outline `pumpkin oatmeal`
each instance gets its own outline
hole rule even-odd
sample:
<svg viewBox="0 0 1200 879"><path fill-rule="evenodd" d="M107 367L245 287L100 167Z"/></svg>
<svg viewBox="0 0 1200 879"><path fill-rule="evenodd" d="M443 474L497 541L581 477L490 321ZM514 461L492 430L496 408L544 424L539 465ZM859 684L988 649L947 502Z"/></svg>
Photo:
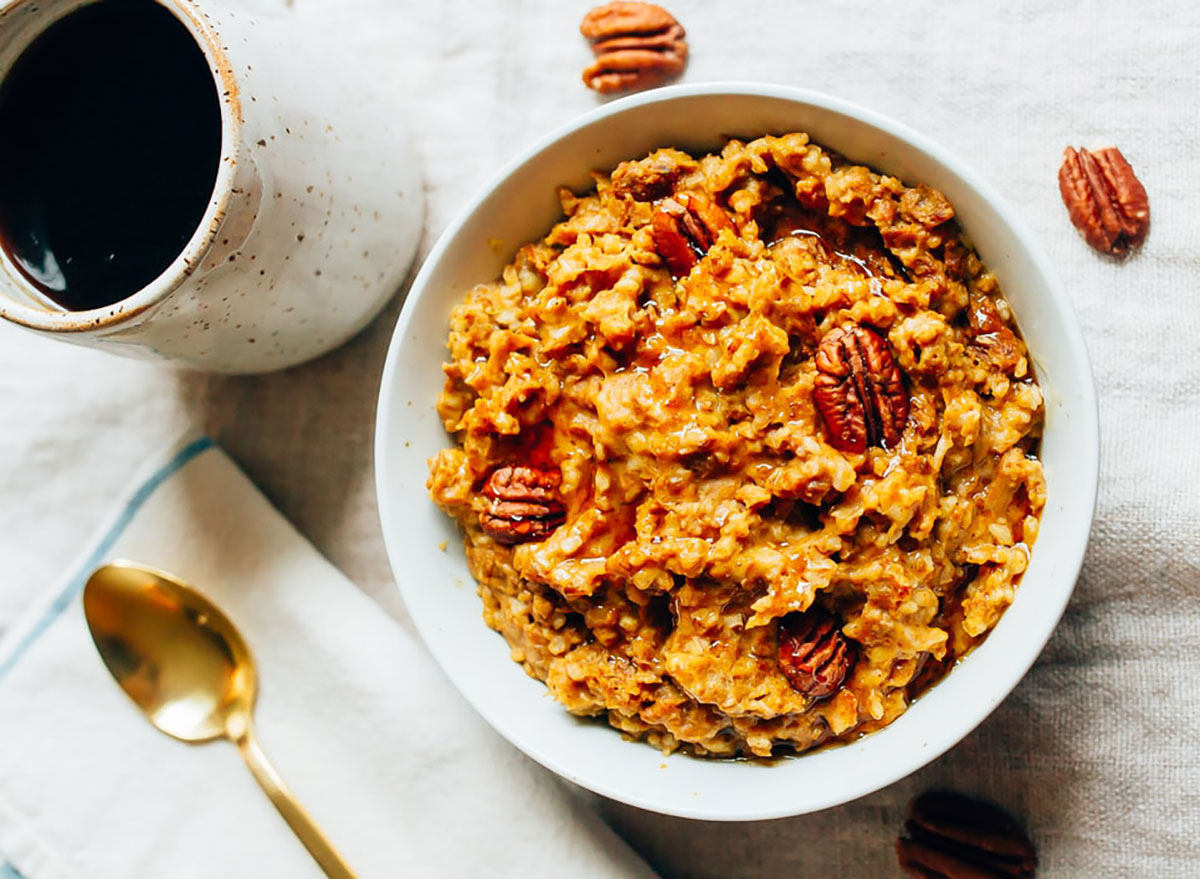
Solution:
<svg viewBox="0 0 1200 879"><path fill-rule="evenodd" d="M588 195L560 192L565 217L541 240L522 247L499 281L476 286L453 312L440 414L456 442L431 460L430 494L461 526L487 624L505 636L514 658L573 714L603 716L616 728L668 751L682 747L698 754L764 756L852 738L888 724L994 626L1011 601L1037 533L1046 487L1036 453L1044 402L998 282L965 240L943 195L855 165L796 134L739 142L701 158L668 148L600 175Z"/></svg>

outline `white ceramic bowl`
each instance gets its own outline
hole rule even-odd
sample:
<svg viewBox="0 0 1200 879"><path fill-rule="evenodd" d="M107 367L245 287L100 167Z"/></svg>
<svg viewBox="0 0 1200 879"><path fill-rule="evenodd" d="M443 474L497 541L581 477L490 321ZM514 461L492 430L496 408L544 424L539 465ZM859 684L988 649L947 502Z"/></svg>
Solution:
<svg viewBox="0 0 1200 879"><path fill-rule="evenodd" d="M404 304L383 374L376 438L377 488L387 551L407 608L430 649L458 689L495 728L526 754L563 777L609 797L662 813L716 820L764 819L811 812L862 796L915 771L957 743L1002 701L1036 660L1069 600L1082 559L1093 514L1098 474L1098 421L1092 378L1081 333L1048 259L1010 206L960 161L916 132L873 112L818 93L763 84L706 84L660 89L606 105L545 137L496 176L449 227L428 257ZM988 639L892 725L852 744L766 764L664 756L644 743L631 743L603 724L574 719L513 661L501 636L486 628L455 524L426 497L427 460L449 442L435 411L450 309L473 284L495 279L518 246L542 236L561 213L554 189L562 183L580 191L590 186L589 170L606 169L661 145L703 150L719 147L725 134L743 137L806 130L815 141L881 171L943 190L986 263L997 273L1029 345L1048 404L1042 450L1050 498L1030 564L1015 601Z"/></svg>

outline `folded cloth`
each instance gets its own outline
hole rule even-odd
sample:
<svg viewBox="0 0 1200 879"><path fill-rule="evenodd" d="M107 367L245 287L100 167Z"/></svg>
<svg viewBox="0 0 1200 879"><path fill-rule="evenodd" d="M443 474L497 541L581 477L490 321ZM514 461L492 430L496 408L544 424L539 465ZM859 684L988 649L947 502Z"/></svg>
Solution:
<svg viewBox="0 0 1200 879"><path fill-rule="evenodd" d="M0 879L139 879L318 877L319 870L225 741L196 746L178 742L153 729L111 679L89 637L78 596L90 571L107 560L125 557L169 571L194 584L224 609L243 633L260 668L256 723L264 749L305 807L361 877L489 876L650 876L648 868L561 782L509 746L466 706L419 644L322 558L276 511L212 441L199 439L181 445L155 465L51 597L0 641Z"/></svg>

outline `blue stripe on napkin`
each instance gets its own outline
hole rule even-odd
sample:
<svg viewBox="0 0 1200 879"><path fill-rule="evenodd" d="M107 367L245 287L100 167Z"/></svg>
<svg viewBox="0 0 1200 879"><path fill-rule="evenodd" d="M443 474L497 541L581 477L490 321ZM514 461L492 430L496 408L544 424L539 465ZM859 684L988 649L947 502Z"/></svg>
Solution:
<svg viewBox="0 0 1200 879"><path fill-rule="evenodd" d="M112 525L99 541L80 568L70 579L42 616L28 631L7 657L0 661L0 678L4 677L38 638L42 635L82 589L90 573L102 563L116 541L140 509L158 487L193 459L214 445L214 441L208 437L201 437L185 445L166 463L151 475L129 499ZM0 862L0 879L21 879L21 875L9 864Z"/></svg>
<svg viewBox="0 0 1200 879"><path fill-rule="evenodd" d="M5 862L0 864L0 879L24 879L23 874L18 871L11 863Z"/></svg>

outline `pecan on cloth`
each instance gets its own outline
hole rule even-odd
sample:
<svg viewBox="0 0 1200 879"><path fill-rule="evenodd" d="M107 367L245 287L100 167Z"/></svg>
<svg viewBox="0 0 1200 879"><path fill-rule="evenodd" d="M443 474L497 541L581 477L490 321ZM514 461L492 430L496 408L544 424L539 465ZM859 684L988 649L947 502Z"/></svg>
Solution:
<svg viewBox="0 0 1200 879"><path fill-rule="evenodd" d="M688 49L684 29L668 11L656 5L639 2L613 2L592 9L584 18L580 26L581 34L591 41L596 60L583 71L583 80L588 87L602 93L607 93L656 85L682 71L686 63Z"/></svg>
<svg viewBox="0 0 1200 879"><path fill-rule="evenodd" d="M1061 195L1072 222L1093 249L1121 258L1143 243L1149 231L1150 217L1147 193L1120 150L1114 147L1093 151L1067 147L1058 176Z"/></svg>
<svg viewBox="0 0 1200 879"><path fill-rule="evenodd" d="M885 340L874 331L853 322L831 330L822 340L815 359L817 374L813 392L816 405L828 428L830 444L842 452L863 453L868 446L891 447L898 443L906 425L909 402L900 374Z"/></svg>
<svg viewBox="0 0 1200 879"><path fill-rule="evenodd" d="M897 840L897 854L900 867L911 879L1033 879L1037 866L1036 850L1024 830L1008 815L992 805L953 792L931 791L916 797L910 805L910 816L904 827L908 835Z"/></svg>
<svg viewBox="0 0 1200 879"><path fill-rule="evenodd" d="M780 621L778 660L782 671L794 689L814 700L829 696L839 689L856 662L857 654L854 644L842 633L837 620L822 608L814 606L802 614L789 614Z"/></svg>
<svg viewBox="0 0 1200 879"><path fill-rule="evenodd" d="M480 524L484 532L499 543L509 545L544 540L565 521L565 509L556 495L561 476L557 471L545 470L529 466L518 465L499 467L489 476L483 488L486 507L480 515Z"/></svg>

